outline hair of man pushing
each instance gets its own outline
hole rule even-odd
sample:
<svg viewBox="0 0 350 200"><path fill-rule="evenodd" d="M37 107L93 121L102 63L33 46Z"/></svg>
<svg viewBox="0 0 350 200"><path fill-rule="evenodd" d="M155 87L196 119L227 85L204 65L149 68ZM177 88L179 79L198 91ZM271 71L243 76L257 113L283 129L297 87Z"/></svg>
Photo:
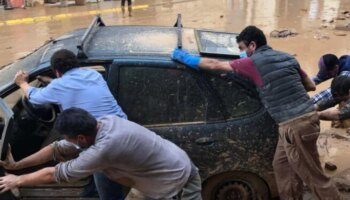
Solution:
<svg viewBox="0 0 350 200"><path fill-rule="evenodd" d="M350 77L346 76L338 76L334 78L331 84L331 92L334 97L338 97L345 96L349 95L350 85Z"/></svg>
<svg viewBox="0 0 350 200"><path fill-rule="evenodd" d="M97 132L97 121L91 114L84 110L79 108L69 108L60 113L55 123L54 128L56 130L62 135L64 135L70 138L74 138L81 134L84 135L95 135Z"/></svg>
<svg viewBox="0 0 350 200"><path fill-rule="evenodd" d="M244 42L247 46L253 41L256 43L257 47L258 48L262 46L267 44L267 41L263 31L255 26L247 26L246 28L242 30L242 31L236 38L237 43L242 42Z"/></svg>

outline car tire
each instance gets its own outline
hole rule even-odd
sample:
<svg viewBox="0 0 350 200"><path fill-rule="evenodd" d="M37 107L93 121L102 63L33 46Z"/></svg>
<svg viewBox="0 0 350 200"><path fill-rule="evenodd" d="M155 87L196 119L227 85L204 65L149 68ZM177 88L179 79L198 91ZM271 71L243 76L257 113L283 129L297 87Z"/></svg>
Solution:
<svg viewBox="0 0 350 200"><path fill-rule="evenodd" d="M203 185L202 194L203 200L238 200L236 199L245 200L266 200L270 199L269 190L267 185L261 178L256 175L250 173L244 172L227 172L229 173L224 173L211 177L206 181L205 181Z"/></svg>

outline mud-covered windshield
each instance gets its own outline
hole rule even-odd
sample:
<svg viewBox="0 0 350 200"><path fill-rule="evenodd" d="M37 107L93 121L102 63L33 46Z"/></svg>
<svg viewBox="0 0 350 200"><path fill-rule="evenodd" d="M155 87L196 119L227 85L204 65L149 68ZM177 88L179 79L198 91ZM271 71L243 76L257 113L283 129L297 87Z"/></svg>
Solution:
<svg viewBox="0 0 350 200"><path fill-rule="evenodd" d="M43 54L47 48L48 44L44 45L22 59L20 59L9 65L0 68L0 88L12 81L14 80L14 77L17 71L22 70L29 72L38 67L40 63L41 58Z"/></svg>

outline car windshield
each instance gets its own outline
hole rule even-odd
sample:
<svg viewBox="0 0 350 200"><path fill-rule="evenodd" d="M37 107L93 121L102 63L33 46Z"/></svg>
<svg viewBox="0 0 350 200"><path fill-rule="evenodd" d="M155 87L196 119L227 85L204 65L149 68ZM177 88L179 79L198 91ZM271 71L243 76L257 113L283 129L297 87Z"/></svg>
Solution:
<svg viewBox="0 0 350 200"><path fill-rule="evenodd" d="M29 55L15 62L4 67L0 70L0 87L2 87L11 82L14 80L14 77L17 72L17 71L22 70L29 72L39 66L41 58L46 49L48 45L49 44L46 44L39 48Z"/></svg>

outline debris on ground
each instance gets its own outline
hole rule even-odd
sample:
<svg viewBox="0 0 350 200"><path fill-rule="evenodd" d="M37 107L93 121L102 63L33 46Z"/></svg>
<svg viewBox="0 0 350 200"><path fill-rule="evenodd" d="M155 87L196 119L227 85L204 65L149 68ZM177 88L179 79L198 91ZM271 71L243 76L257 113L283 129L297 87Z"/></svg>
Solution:
<svg viewBox="0 0 350 200"><path fill-rule="evenodd" d="M314 36L315 39L320 40L326 39L324 40L329 40L330 38L327 34L320 32L316 32Z"/></svg>
<svg viewBox="0 0 350 200"><path fill-rule="evenodd" d="M325 165L325 169L332 171L335 171L337 168L338 167L334 164L330 162L326 162Z"/></svg>
<svg viewBox="0 0 350 200"><path fill-rule="evenodd" d="M346 33L341 31L338 31L334 32L334 35L339 36L345 36L348 34Z"/></svg>
<svg viewBox="0 0 350 200"><path fill-rule="evenodd" d="M342 23L338 25L335 27L335 30L348 31L350 31L350 23Z"/></svg>
<svg viewBox="0 0 350 200"><path fill-rule="evenodd" d="M270 37L275 38L286 38L284 37L293 36L291 37L298 35L298 32L294 29L281 29L277 30L273 30L270 34Z"/></svg>
<svg viewBox="0 0 350 200"><path fill-rule="evenodd" d="M335 24L338 21L344 21L348 19L349 17L350 19L350 11L343 11L345 10L341 11L339 16L329 19L323 19L322 21L321 28L326 28L330 26L331 24Z"/></svg>
<svg viewBox="0 0 350 200"><path fill-rule="evenodd" d="M335 20L346 20L346 17L336 17Z"/></svg>
<svg viewBox="0 0 350 200"><path fill-rule="evenodd" d="M350 191L350 168L346 169L340 173L333 177L333 181L334 181L339 190L344 191Z"/></svg>
<svg viewBox="0 0 350 200"><path fill-rule="evenodd" d="M331 127L336 128L344 128L342 122L338 120L334 120L332 121L331 122Z"/></svg>
<svg viewBox="0 0 350 200"><path fill-rule="evenodd" d="M331 133L332 138L335 138L340 140L349 139L349 138L344 135L339 134L336 132L332 132L334 133Z"/></svg>
<svg viewBox="0 0 350 200"><path fill-rule="evenodd" d="M328 28L328 25L326 24L321 24L321 28Z"/></svg>
<svg viewBox="0 0 350 200"><path fill-rule="evenodd" d="M349 11L344 10L340 12L345 18L350 18L350 11Z"/></svg>
<svg viewBox="0 0 350 200"><path fill-rule="evenodd" d="M335 22L335 19L323 19L322 22L325 23L330 23L330 24Z"/></svg>

